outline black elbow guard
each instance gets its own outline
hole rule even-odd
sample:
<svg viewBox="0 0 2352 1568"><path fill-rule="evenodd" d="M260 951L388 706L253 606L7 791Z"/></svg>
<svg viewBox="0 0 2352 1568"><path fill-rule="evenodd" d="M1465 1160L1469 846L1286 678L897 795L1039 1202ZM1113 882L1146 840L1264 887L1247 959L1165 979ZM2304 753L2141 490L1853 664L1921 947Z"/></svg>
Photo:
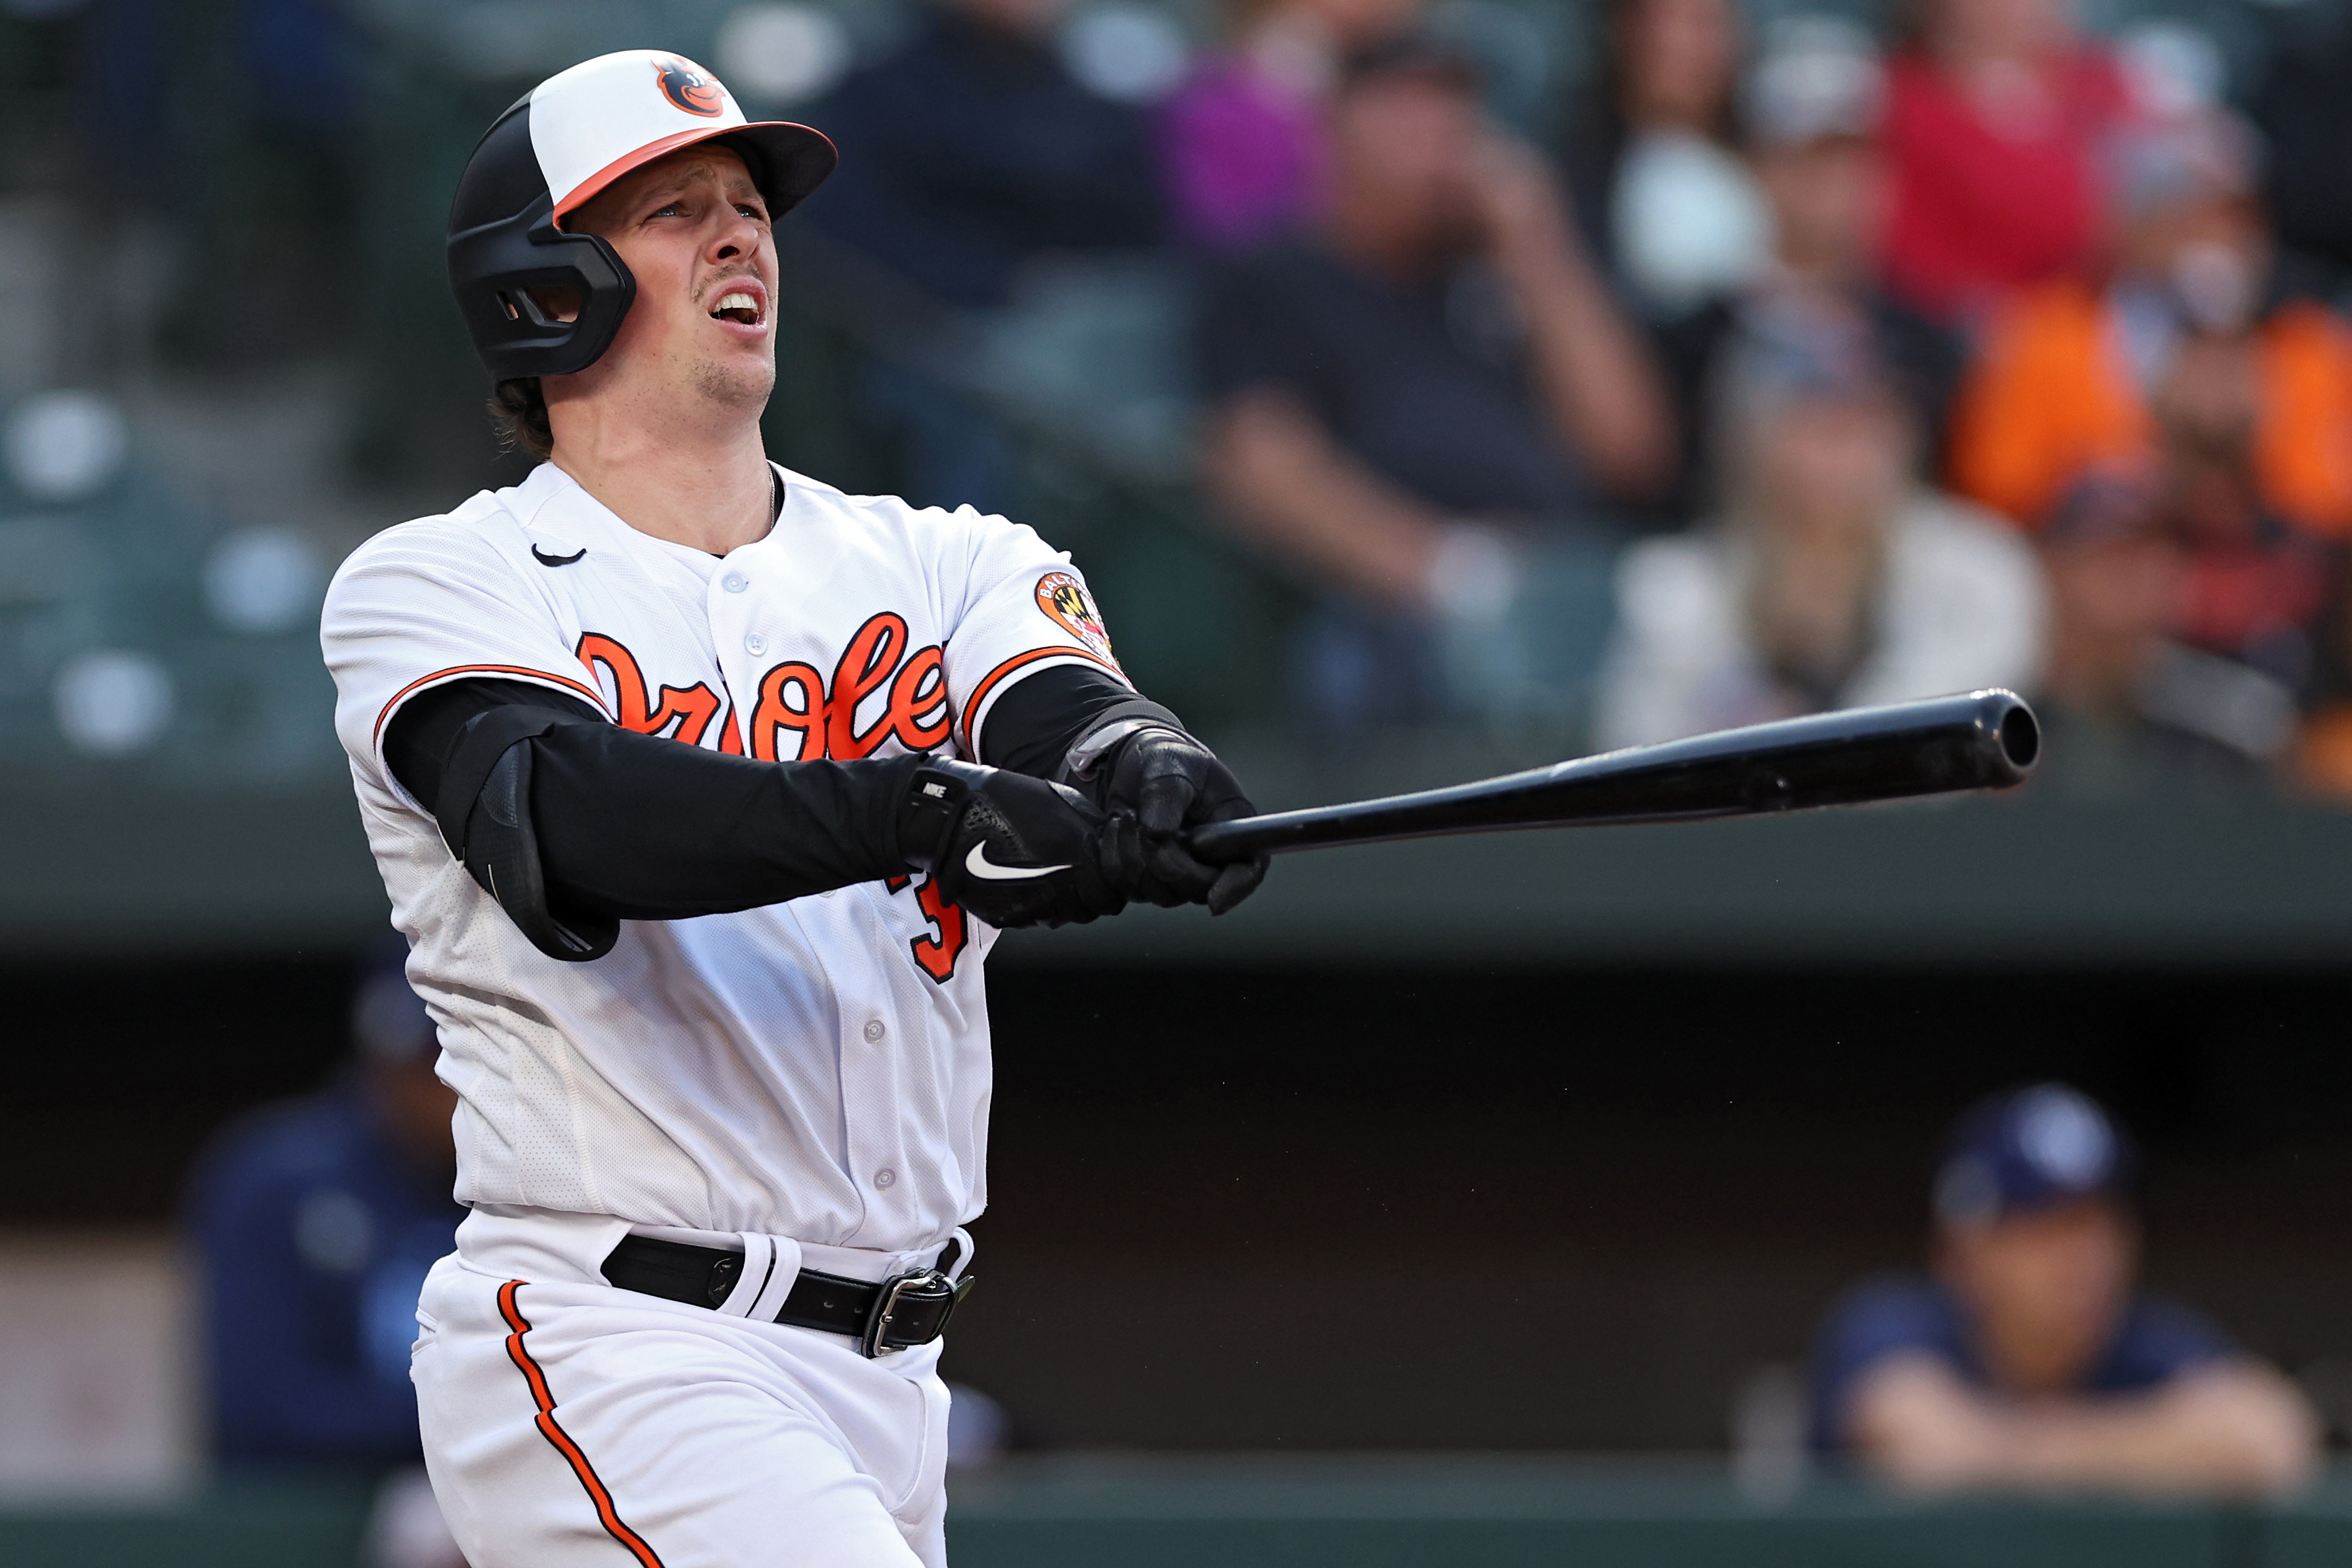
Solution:
<svg viewBox="0 0 2352 1568"><path fill-rule="evenodd" d="M466 723L451 749L434 808L437 826L450 850L538 951L559 962L588 962L605 956L618 941L619 921L564 910L550 898L531 816L531 763L535 739L561 725L591 721L540 708L507 706L482 712Z"/></svg>

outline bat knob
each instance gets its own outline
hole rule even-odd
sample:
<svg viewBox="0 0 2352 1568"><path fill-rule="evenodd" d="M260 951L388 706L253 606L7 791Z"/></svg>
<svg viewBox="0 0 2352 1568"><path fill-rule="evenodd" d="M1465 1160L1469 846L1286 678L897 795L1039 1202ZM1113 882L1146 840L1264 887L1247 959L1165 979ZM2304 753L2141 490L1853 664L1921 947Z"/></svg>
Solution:
<svg viewBox="0 0 2352 1568"><path fill-rule="evenodd" d="M1990 742L1979 749L1984 776L1973 782L1982 786L2007 788L2021 783L2029 775L2039 756L2042 742L2039 721L2023 699L2005 689L1986 689L1970 694L1979 704L1979 726Z"/></svg>
<svg viewBox="0 0 2352 1568"><path fill-rule="evenodd" d="M2012 767L2021 773L2031 769L2037 760L2041 745L2041 734L2038 721L2029 706L2012 694L2002 692L2011 704L1998 721L1997 733L2003 753Z"/></svg>

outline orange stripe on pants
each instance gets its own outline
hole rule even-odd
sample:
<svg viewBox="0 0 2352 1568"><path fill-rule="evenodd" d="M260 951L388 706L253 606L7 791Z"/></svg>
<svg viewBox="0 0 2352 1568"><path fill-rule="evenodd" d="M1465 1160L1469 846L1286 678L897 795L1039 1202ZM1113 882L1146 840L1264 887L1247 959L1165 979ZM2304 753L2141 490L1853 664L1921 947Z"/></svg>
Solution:
<svg viewBox="0 0 2352 1568"><path fill-rule="evenodd" d="M647 1542L621 1520L610 1493L581 1449L554 1418L555 1405L543 1373L522 1342L530 1327L519 1310L517 1296L521 1282L509 1280L500 1287L498 1298L502 1318L512 1331L505 1343L510 1358L526 1377L537 1406L535 1423L542 1435L564 1458L589 1497L604 1529L636 1558L643 1568L663 1568L662 1562Z"/></svg>

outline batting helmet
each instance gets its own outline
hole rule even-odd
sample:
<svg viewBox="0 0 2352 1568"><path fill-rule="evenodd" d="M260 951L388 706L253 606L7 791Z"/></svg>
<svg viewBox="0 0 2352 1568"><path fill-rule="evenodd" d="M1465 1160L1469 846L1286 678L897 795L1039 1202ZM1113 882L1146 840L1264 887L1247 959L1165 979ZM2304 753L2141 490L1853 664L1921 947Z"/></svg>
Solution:
<svg viewBox="0 0 2352 1568"><path fill-rule="evenodd" d="M642 50L607 54L570 68L542 83L502 114L478 142L459 182L449 221L447 254L451 285L479 354L497 381L574 373L593 363L612 342L635 295L635 282L614 249L599 236L564 232L563 218L624 175L660 156L703 142L720 141L741 155L772 216L780 216L821 184L838 161L832 142L812 128L787 122L749 122L730 94L709 73L678 55ZM561 289L577 293L581 304L573 320L559 321L543 310L530 290Z"/></svg>

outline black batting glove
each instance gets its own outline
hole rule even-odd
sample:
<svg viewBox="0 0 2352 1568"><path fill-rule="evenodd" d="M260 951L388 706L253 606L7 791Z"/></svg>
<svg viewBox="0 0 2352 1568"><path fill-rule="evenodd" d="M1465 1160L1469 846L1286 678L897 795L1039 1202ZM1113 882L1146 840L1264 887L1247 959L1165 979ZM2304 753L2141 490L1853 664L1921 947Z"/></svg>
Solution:
<svg viewBox="0 0 2352 1568"><path fill-rule="evenodd" d="M898 817L899 846L907 864L928 870L945 896L969 913L1000 928L1083 923L1120 911L1128 901L1109 868L1122 858L1113 826L1097 808L1073 789L1005 770L933 757L915 771Z"/></svg>
<svg viewBox="0 0 2352 1568"><path fill-rule="evenodd" d="M1126 820L1132 819L1136 843L1116 842L1111 868L1122 896L1164 907L1204 902L1213 914L1223 914L1249 896L1264 879L1269 860L1264 854L1223 864L1206 863L1193 855L1181 837L1191 827L1257 814L1230 769L1196 739L1180 731L1157 725L1135 731L1094 762L1088 776L1096 803L1120 826L1117 837L1124 839Z"/></svg>

